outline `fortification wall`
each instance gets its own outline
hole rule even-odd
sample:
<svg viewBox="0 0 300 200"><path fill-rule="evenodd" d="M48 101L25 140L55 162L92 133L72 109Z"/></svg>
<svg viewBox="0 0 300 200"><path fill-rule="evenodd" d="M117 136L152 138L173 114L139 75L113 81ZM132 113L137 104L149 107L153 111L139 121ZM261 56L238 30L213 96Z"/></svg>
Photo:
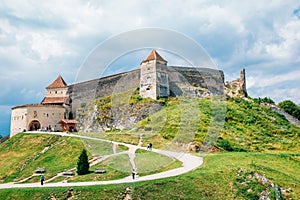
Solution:
<svg viewBox="0 0 300 200"><path fill-rule="evenodd" d="M222 95L224 92L224 75L222 71L213 69L188 67L174 67L166 66L166 71L168 76L170 95L175 96L185 95L195 97L203 97L215 95ZM69 86L70 103L70 111L72 112L74 119L76 116L76 111L83 103L87 103L95 99L131 89L136 88L140 86L140 69L134 70L106 77L85 82L74 84Z"/></svg>
<svg viewBox="0 0 300 200"><path fill-rule="evenodd" d="M187 67L168 67L169 82L170 86L171 95L177 96L178 95L185 95L195 97L203 97L215 95L223 95L224 91L224 75L223 71L214 69L203 68Z"/></svg>
<svg viewBox="0 0 300 200"><path fill-rule="evenodd" d="M74 84L69 86L70 106L71 104L70 110L73 114L74 119L76 115L76 109L81 107L81 103L87 103L95 99L106 96L133 88L139 87L140 77L140 69L135 70L130 71L123 73L117 74L110 76L106 77L85 82Z"/></svg>
<svg viewBox="0 0 300 200"><path fill-rule="evenodd" d="M40 128L47 127L51 126L55 131L60 130L61 130L61 126L57 123L64 118L65 110L64 106L47 105L33 104L29 104L27 105L18 106L13 108L12 109L11 122L11 126L10 137L11 137L24 130L28 131L30 128L30 124L32 121L36 121L40 124Z"/></svg>
<svg viewBox="0 0 300 200"><path fill-rule="evenodd" d="M22 132L25 128L26 130L27 120L27 109L25 106L24 108L20 108L12 109L11 118L10 136L11 137L15 135L20 132Z"/></svg>

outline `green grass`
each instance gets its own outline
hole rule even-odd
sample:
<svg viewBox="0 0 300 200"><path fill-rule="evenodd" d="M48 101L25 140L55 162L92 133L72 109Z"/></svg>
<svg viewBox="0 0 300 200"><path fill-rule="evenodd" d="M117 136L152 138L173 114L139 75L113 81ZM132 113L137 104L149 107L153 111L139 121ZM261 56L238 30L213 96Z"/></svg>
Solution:
<svg viewBox="0 0 300 200"><path fill-rule="evenodd" d="M299 171L300 163L294 157L299 157L299 154L285 153L278 154L266 153L237 153L226 153L210 154L204 158L204 164L199 168L186 174L180 176L157 180L141 182L113 185L82 187L74 187L74 194L76 199L123 199L128 187L132 189L131 195L133 199L223 199L251 199L245 193L245 189L237 186L237 174L240 169L250 172L254 171L264 175L274 183L282 187L289 188L293 190L290 197L294 199L299 199L300 195L300 174L295 172ZM66 198L68 192L68 188L34 188L32 189L10 189L0 190L0 199L32 199L49 199L51 194L60 199ZM247 186L254 188L253 191L259 192L261 187L253 182Z"/></svg>
<svg viewBox="0 0 300 200"><path fill-rule="evenodd" d="M85 175L78 176L78 175L72 177L68 179L68 182L78 182L95 181L104 181L120 179L126 177L130 175L131 174L120 171L108 166L109 165L104 165L100 163L94 166L90 167L90 173ZM96 168L98 168L102 169L102 168L106 169L106 173L100 174L95 174L94 172Z"/></svg>
<svg viewBox="0 0 300 200"><path fill-rule="evenodd" d="M57 173L70 168L76 167L78 156L84 147L80 139L41 134L25 134L21 133L0 145L1 162L0 160L1 167L0 174L3 182L19 181L33 174L38 167L45 167L46 169L45 178L47 179L54 176ZM44 153L40 153L46 146L50 146L50 149Z"/></svg>
<svg viewBox="0 0 300 200"><path fill-rule="evenodd" d="M101 156L105 155L109 155L114 153L113 148L114 148L112 143L105 142L96 140L84 139L82 139L83 142L86 149L93 155ZM128 148L122 145L116 145L115 148L116 153L122 152L128 150Z"/></svg>
<svg viewBox="0 0 300 200"><path fill-rule="evenodd" d="M102 162L103 165L116 170L120 172L127 173L129 175L130 175L132 168L132 166L129 160L129 156L126 154L120 154L122 155L118 155L110 157Z"/></svg>
<svg viewBox="0 0 300 200"><path fill-rule="evenodd" d="M179 161L163 155L151 152L152 151L147 151L139 149L136 152L135 162L137 169L139 175L142 176L161 172L176 168L181 167L182 163Z"/></svg>

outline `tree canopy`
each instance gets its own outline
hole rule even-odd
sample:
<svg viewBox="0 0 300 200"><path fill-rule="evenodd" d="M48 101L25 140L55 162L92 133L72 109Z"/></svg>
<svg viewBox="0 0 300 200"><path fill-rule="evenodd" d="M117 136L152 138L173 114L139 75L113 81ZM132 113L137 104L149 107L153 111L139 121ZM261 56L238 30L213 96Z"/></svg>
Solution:
<svg viewBox="0 0 300 200"><path fill-rule="evenodd" d="M286 112L299 120L300 120L300 107L295 104L295 103L290 100L286 100L281 102L277 105Z"/></svg>

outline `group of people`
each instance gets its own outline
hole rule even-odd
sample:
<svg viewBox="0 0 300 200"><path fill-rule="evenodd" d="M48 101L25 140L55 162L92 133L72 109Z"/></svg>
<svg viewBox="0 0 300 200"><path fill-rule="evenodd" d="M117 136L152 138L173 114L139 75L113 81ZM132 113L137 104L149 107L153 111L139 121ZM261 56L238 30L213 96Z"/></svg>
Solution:
<svg viewBox="0 0 300 200"><path fill-rule="evenodd" d="M147 150L152 150L152 143L149 143L147 147Z"/></svg>

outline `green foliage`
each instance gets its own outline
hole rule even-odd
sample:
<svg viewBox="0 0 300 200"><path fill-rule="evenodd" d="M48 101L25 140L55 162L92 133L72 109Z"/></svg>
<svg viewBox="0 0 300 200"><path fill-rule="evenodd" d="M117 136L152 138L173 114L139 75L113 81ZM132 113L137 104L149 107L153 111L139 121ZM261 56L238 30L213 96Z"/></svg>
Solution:
<svg viewBox="0 0 300 200"><path fill-rule="evenodd" d="M295 103L290 100L286 100L281 102L278 104L279 107L289 114L293 116L299 120L300 120L300 107L295 104Z"/></svg>
<svg viewBox="0 0 300 200"><path fill-rule="evenodd" d="M89 173L89 165L87 151L84 149L83 149L78 159L77 166L77 171L78 175L84 175Z"/></svg>
<svg viewBox="0 0 300 200"><path fill-rule="evenodd" d="M217 146L227 151L233 151L234 150L228 140L220 139L222 140L218 140Z"/></svg>
<svg viewBox="0 0 300 200"><path fill-rule="evenodd" d="M273 104L274 106L275 102L269 97L266 97L262 98L254 98L253 100L254 102L260 104L262 103Z"/></svg>

